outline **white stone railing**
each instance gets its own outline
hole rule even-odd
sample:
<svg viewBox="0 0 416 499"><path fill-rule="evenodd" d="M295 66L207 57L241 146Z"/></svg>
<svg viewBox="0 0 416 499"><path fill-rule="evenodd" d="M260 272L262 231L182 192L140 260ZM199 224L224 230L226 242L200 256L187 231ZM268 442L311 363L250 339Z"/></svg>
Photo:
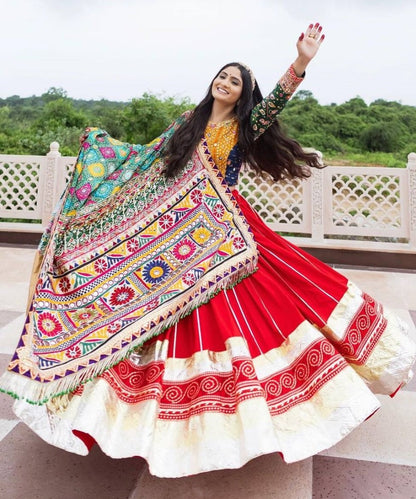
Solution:
<svg viewBox="0 0 416 499"><path fill-rule="evenodd" d="M322 170L314 170L312 177L304 181L272 182L263 179L244 169L240 179L239 189L269 226L302 246L313 247L392 251L406 253L416 253L416 153L410 153L406 168L362 167L347 167L329 166ZM0 231L41 232L46 225L71 173L76 157L62 157L59 152L59 145L54 141L47 156L26 156L0 155L0 219L18 219L22 222L1 221Z"/></svg>

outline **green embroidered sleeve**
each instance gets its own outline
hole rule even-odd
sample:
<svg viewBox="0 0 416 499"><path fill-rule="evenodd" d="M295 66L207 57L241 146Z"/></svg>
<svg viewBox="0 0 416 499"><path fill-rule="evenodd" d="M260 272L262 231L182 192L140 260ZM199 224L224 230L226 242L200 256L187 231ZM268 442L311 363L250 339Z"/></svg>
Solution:
<svg viewBox="0 0 416 499"><path fill-rule="evenodd" d="M298 77L295 72L292 65L290 67L279 81L271 93L253 108L251 115L251 123L256 139L263 133L264 133L277 117L284 107L299 85L303 81L303 77Z"/></svg>

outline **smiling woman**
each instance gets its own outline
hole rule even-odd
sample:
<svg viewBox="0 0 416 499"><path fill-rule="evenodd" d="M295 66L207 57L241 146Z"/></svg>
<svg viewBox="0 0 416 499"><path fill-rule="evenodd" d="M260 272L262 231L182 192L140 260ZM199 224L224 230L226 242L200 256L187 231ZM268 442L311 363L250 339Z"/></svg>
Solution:
<svg viewBox="0 0 416 499"><path fill-rule="evenodd" d="M268 229L236 189L242 162L275 178L305 178L320 164L316 154L308 154L282 131L276 118L303 79L306 67L324 41L320 24L310 25L297 41L298 57L265 99L250 69L236 61L223 66L211 81L206 96L194 110L179 117L162 135L147 145L129 145L111 138L102 130L87 128L74 172L58 212L42 240L39 254L41 263L25 328L13 359L1 380L1 389L16 397L15 413L48 443L84 455L95 442L111 457L141 456L148 461L151 473L169 478L219 469L239 467L259 455L279 452L287 462L302 460L336 443L376 411L380 405L374 393L394 394L409 378L416 351L400 320L347 279Z"/></svg>
<svg viewBox="0 0 416 499"><path fill-rule="evenodd" d="M238 101L242 93L243 83L240 70L235 66L228 66L220 72L213 82L212 87L212 95L214 99L214 104L212 113L215 117L215 111L216 103L221 103L222 106L229 106L229 116L232 117L234 113L234 108ZM225 121L220 119L219 121Z"/></svg>

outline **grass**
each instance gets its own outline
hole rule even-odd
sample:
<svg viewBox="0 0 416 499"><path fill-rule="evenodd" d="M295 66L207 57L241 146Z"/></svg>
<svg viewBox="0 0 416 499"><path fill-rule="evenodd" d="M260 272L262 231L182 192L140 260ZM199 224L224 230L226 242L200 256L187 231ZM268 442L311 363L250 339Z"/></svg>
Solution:
<svg viewBox="0 0 416 499"><path fill-rule="evenodd" d="M407 160L402 154L396 153L372 152L362 153L354 153L350 152L345 155L330 153L324 155L323 159L325 164L336 166L376 166L400 168L406 168Z"/></svg>

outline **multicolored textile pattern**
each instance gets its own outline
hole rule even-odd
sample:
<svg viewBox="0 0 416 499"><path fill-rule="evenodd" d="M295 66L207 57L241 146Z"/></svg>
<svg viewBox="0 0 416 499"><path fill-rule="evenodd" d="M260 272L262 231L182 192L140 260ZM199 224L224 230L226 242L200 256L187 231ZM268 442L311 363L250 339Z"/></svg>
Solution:
<svg viewBox="0 0 416 499"><path fill-rule="evenodd" d="M264 133L277 117L279 113L283 110L285 106L299 85L303 81L303 77L298 77L291 65L284 75L280 79L278 83L271 93L256 106L253 109L251 116L251 124L256 137Z"/></svg>
<svg viewBox="0 0 416 499"><path fill-rule="evenodd" d="M55 221L45 254L30 312L20 343L9 367L10 375L16 373L18 378L10 379L10 390L34 402L42 402L59 393L73 390L82 382L100 373L130 353L133 349L171 325L210 298L221 289L231 286L256 269L257 251L250 231L222 177L210 158L206 145L202 144L186 167L177 178L167 180L162 173L163 163L152 146L139 150L118 143L101 132L94 129L84 143L62 212ZM157 147L166 135L156 142Z"/></svg>
<svg viewBox="0 0 416 499"><path fill-rule="evenodd" d="M253 232L259 252L258 270L232 288L223 290L205 304L156 337L151 339L129 357L70 394L55 398L42 406L32 406L19 399L15 405L16 414L45 440L67 450L85 455L94 440L106 454L116 458L140 456L148 460L150 473L163 477L177 477L218 469L240 467L254 457L271 452L280 452L287 463L304 459L335 444L378 409L379 401L373 393L393 394L407 379L416 355L415 347L400 320L337 272L290 243L267 228L244 199L235 191L234 196Z"/></svg>
<svg viewBox="0 0 416 499"><path fill-rule="evenodd" d="M237 118L232 118L218 123L208 122L204 135L211 155L215 163L224 177L226 176L226 171L231 150L236 146L238 139L239 124Z"/></svg>
<svg viewBox="0 0 416 499"><path fill-rule="evenodd" d="M99 130L93 130L85 142L69 189L42 245L44 257L28 321L8 372L2 377L2 388L20 398L14 403L15 414L48 443L85 456L95 441L106 454L115 458L140 456L147 460L150 472L161 477L179 477L218 469L235 468L260 455L278 451L287 463L302 460L335 444L374 413L380 405L374 393L394 394L410 377L416 349L400 320L337 272L270 230L240 194L227 188L237 180L241 156L233 140L226 140L216 152L221 164L228 153L224 179L203 142L179 177L168 180L162 175L161 150L186 115L149 146L132 146L115 141ZM252 111L252 126L257 137L271 124L300 81L290 68L273 92ZM220 131L210 147L223 138Z"/></svg>

